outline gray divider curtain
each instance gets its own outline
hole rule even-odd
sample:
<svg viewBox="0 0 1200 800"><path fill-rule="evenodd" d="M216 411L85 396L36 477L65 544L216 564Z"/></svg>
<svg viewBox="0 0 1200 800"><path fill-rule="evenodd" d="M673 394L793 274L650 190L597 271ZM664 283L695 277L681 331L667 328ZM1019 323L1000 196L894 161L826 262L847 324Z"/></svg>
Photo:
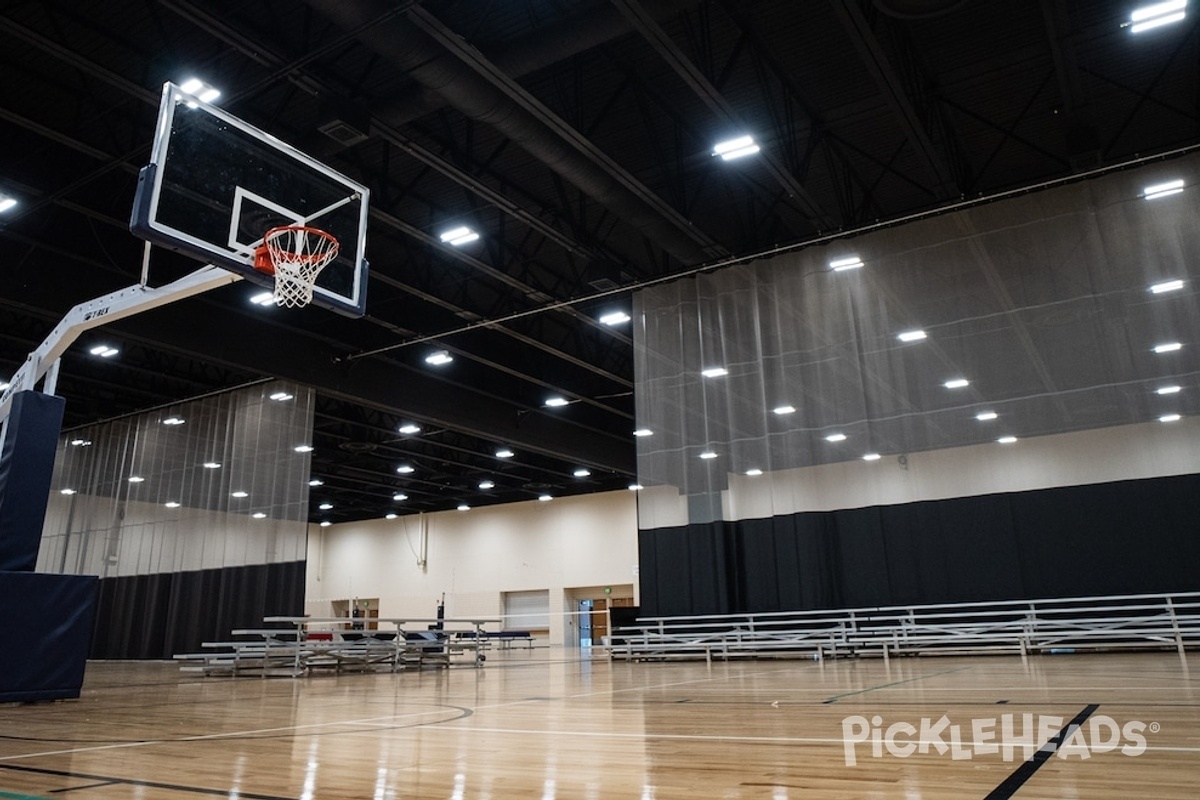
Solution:
<svg viewBox="0 0 1200 800"><path fill-rule="evenodd" d="M1193 535L1200 520L1195 492L1200 450L1200 156L1189 154L847 237L641 290L634 303L642 605L643 614L680 614L1197 589ZM1159 197L1147 188L1176 178L1184 189Z"/></svg>

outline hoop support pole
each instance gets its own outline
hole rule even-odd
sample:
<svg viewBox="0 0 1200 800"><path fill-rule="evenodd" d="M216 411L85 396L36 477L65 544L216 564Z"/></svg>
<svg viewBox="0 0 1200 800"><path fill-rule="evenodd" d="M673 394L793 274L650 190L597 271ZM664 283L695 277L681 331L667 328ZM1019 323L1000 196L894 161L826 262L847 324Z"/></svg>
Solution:
<svg viewBox="0 0 1200 800"><path fill-rule="evenodd" d="M39 381L53 371L49 383L57 384L57 361L82 333L110 322L118 320L241 280L241 276L210 264L161 287L149 287L139 284L130 286L77 305L71 309L26 360L11 378L8 386L0 395L0 421L6 421L11 409L13 396L18 392L33 389Z"/></svg>

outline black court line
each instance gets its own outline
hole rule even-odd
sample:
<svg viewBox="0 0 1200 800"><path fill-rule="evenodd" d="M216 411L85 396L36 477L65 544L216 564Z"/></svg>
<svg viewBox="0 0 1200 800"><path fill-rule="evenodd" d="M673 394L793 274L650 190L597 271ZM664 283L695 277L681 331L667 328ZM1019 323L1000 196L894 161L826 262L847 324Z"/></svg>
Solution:
<svg viewBox="0 0 1200 800"><path fill-rule="evenodd" d="M134 786L227 798L230 797L230 790L191 786L144 780L115 778L108 776L6 764L0 764L0 770L7 770L69 778L81 778L109 784L123 784ZM295 800L295 798L261 794L239 792L236 797L247 800ZM27 797L36 800L36 796L27 796L19 795L16 797ZM0 792L0 797L13 797Z"/></svg>
<svg viewBox="0 0 1200 800"><path fill-rule="evenodd" d="M851 691L833 695L821 701L824 704L833 704L844 698L917 681L933 677L971 669L971 666L964 666L923 675L873 686L864 689Z"/></svg>
<svg viewBox="0 0 1200 800"><path fill-rule="evenodd" d="M1100 707L1097 703L1087 706L1078 714L1053 738L1044 745L1029 759L1025 761L1004 781L985 797L984 800L1008 800L1035 774L1038 769L1056 753L1063 743L1081 727L1084 722Z"/></svg>

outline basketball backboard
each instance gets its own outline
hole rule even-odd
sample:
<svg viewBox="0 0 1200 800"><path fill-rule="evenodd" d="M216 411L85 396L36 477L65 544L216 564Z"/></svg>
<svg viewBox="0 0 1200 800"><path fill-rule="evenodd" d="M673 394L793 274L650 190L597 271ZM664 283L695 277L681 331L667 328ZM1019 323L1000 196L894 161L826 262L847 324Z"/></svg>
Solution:
<svg viewBox="0 0 1200 800"><path fill-rule="evenodd" d="M164 88L150 163L141 172L131 218L131 231L148 241L239 274L254 282L273 289L274 277L254 269L254 251L270 228L282 225L305 225L326 230L339 240L339 255L318 276L312 302L348 316L361 316L365 310L368 268L365 253L369 189L265 132L167 83Z"/></svg>

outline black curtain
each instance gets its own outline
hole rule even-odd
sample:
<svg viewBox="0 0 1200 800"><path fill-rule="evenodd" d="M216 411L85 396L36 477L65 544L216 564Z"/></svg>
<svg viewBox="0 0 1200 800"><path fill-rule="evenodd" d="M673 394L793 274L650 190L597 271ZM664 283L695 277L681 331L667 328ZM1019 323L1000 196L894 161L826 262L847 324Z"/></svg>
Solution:
<svg viewBox="0 0 1200 800"><path fill-rule="evenodd" d="M297 616L303 614L306 561L163 574L131 576L101 580L94 632L90 657L100 659L168 659L178 653L199 652L203 641L227 641L232 630L239 628L262 628L265 616Z"/></svg>
<svg viewBox="0 0 1200 800"><path fill-rule="evenodd" d="M843 510L640 531L639 537L642 616L734 613L1190 591L1200 591L1200 474Z"/></svg>

